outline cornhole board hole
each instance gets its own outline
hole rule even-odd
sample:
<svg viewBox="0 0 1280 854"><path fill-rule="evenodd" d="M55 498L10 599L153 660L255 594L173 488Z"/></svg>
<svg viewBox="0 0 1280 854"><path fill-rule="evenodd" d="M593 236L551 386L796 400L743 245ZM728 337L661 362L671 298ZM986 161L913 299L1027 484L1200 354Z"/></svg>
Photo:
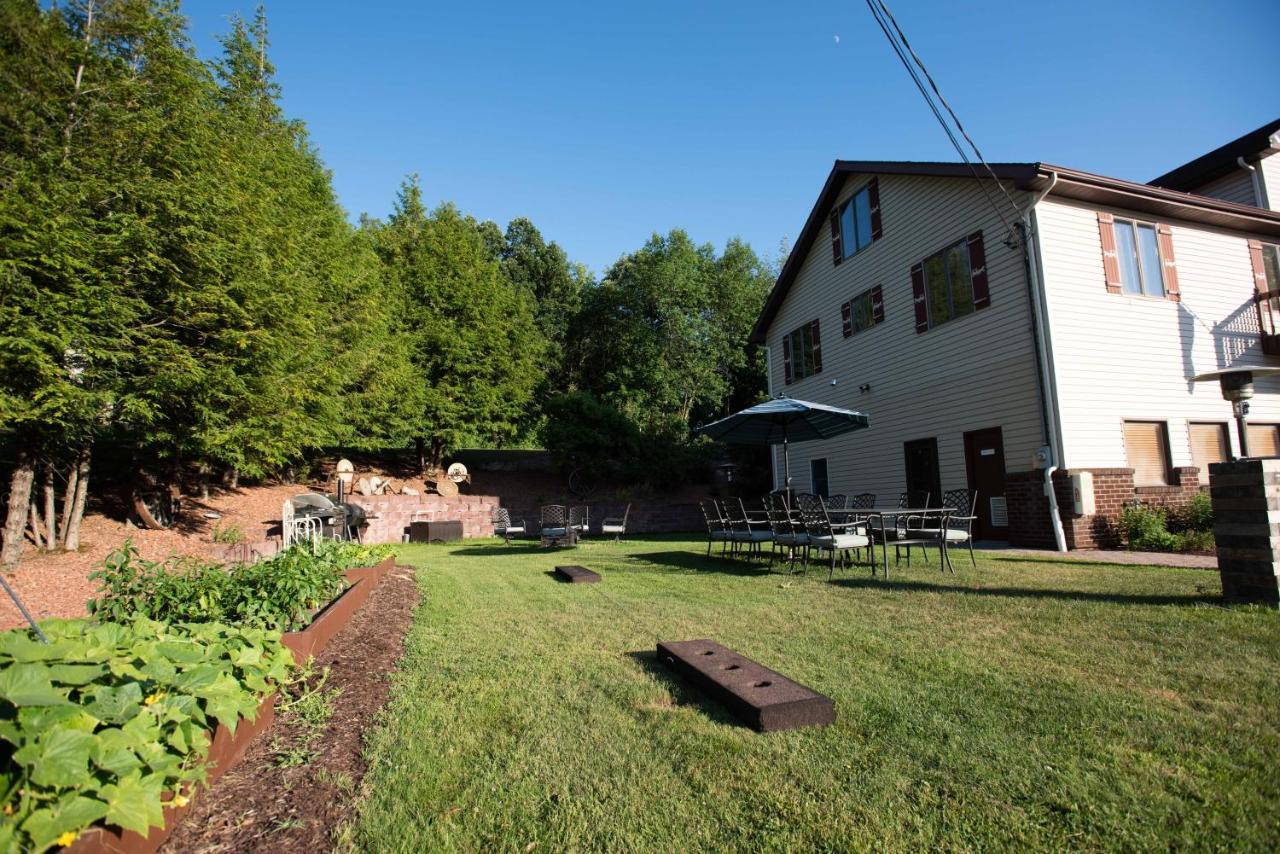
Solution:
<svg viewBox="0 0 1280 854"><path fill-rule="evenodd" d="M675 642L658 642L657 658L688 681L725 706L738 718L757 731L768 732L832 724L835 720L835 708L832 700L713 641L704 639Z"/></svg>
<svg viewBox="0 0 1280 854"><path fill-rule="evenodd" d="M582 566L569 565L555 567L555 572L559 579L571 583L596 583L601 580L601 576L597 573Z"/></svg>

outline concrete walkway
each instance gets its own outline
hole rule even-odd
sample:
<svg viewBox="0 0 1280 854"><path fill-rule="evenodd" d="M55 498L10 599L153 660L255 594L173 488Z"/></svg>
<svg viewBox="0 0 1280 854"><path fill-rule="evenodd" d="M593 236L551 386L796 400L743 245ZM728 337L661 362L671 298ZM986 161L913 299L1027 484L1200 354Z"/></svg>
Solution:
<svg viewBox="0 0 1280 854"><path fill-rule="evenodd" d="M1217 570L1217 559L1215 555L1088 549L1073 550L1065 553L1044 549L1013 548L1003 543L992 541L978 541L974 544L976 549L1005 555L1035 559L1133 565L1146 565Z"/></svg>

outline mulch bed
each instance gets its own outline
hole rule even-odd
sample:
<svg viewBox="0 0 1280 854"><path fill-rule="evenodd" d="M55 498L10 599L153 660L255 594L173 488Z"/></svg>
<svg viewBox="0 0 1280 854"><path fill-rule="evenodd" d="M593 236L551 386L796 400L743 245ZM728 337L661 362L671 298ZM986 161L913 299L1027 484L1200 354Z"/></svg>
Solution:
<svg viewBox="0 0 1280 854"><path fill-rule="evenodd" d="M316 669L331 668L323 690L341 689L333 701L333 714L324 730L308 743L304 738L307 728L286 714L251 747L243 762L218 780L211 789L201 791L190 812L162 850L167 852L277 850L332 851L334 830L350 816L366 766L363 756L363 737L389 696L389 675L400 659L419 595L410 567L397 566L374 591L370 598L316 660ZM304 744L317 755L306 764L282 768L279 757Z"/></svg>

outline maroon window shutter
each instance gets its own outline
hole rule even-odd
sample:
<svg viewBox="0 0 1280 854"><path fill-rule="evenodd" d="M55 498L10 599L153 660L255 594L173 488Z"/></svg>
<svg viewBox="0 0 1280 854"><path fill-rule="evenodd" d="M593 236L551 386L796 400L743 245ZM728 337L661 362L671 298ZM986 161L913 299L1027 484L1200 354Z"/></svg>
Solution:
<svg viewBox="0 0 1280 854"><path fill-rule="evenodd" d="M847 301L841 304L841 313L843 337L847 338L851 336L853 332L851 313L851 303Z"/></svg>
<svg viewBox="0 0 1280 854"><path fill-rule="evenodd" d="M872 238L873 242L877 240L881 239L883 233L880 203L880 196L878 186L878 178L873 178L868 187Z"/></svg>
<svg viewBox="0 0 1280 854"><path fill-rule="evenodd" d="M917 334L925 332L929 329L928 314L925 291L923 264L917 263L911 269L915 318L915 330Z"/></svg>
<svg viewBox="0 0 1280 854"><path fill-rule="evenodd" d="M1103 257L1104 275L1106 290L1110 293L1118 294L1122 292L1120 269L1114 229L1114 218L1112 214L1099 211L1097 215Z"/></svg>
<svg viewBox="0 0 1280 854"><path fill-rule="evenodd" d="M1249 240L1247 245L1250 255L1254 280L1255 292L1260 294L1268 291L1268 285L1265 266L1262 242L1255 240Z"/></svg>
<svg viewBox="0 0 1280 854"><path fill-rule="evenodd" d="M838 207L830 216L830 229L832 245L833 261L834 265L839 265L843 259L843 253L840 222L840 211Z"/></svg>
<svg viewBox="0 0 1280 854"><path fill-rule="evenodd" d="M1166 224L1157 224L1157 243L1162 266L1166 296L1171 300L1177 302L1181 300L1179 283L1172 242L1172 228Z"/></svg>
<svg viewBox="0 0 1280 854"><path fill-rule="evenodd" d="M981 230L969 236L967 240L974 302L974 309L978 310L987 307L991 304L985 255L983 236Z"/></svg>
<svg viewBox="0 0 1280 854"><path fill-rule="evenodd" d="M885 317L882 289L881 285L876 285L872 290L872 301L873 323L878 324L883 322Z"/></svg>
<svg viewBox="0 0 1280 854"><path fill-rule="evenodd" d="M783 337L782 346L783 355L784 383L790 385L793 381L793 374L790 347L790 334Z"/></svg>
<svg viewBox="0 0 1280 854"><path fill-rule="evenodd" d="M820 373L822 369L821 344L820 340L819 321L815 319L811 322L812 338L812 355L815 374Z"/></svg>

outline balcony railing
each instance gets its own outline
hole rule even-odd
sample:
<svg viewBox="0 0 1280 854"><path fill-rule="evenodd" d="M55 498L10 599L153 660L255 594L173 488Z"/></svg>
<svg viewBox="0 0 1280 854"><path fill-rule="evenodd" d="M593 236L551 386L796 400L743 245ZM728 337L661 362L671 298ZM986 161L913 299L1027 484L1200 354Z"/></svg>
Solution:
<svg viewBox="0 0 1280 854"><path fill-rule="evenodd" d="M1264 353L1270 355L1280 355L1280 290L1269 290L1255 294L1254 301L1257 312L1261 344Z"/></svg>

